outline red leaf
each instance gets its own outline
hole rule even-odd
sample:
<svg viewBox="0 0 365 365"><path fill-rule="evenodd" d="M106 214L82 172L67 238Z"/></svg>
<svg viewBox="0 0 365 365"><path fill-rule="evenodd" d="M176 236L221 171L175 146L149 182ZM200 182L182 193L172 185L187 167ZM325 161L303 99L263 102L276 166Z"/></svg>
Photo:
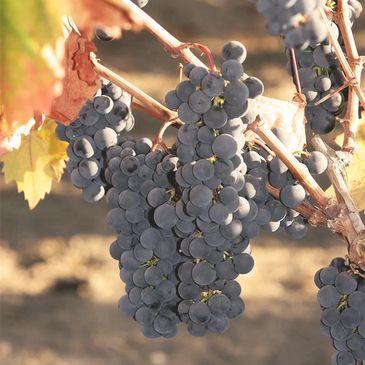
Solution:
<svg viewBox="0 0 365 365"><path fill-rule="evenodd" d="M55 99L52 106L50 117L59 121L65 124L69 124L75 119L86 100L91 99L100 86L100 82L90 59L90 52L95 52L96 48L93 43L77 33L73 28L65 42L65 54L63 64L65 71L65 76L63 80L63 89L62 94Z"/></svg>

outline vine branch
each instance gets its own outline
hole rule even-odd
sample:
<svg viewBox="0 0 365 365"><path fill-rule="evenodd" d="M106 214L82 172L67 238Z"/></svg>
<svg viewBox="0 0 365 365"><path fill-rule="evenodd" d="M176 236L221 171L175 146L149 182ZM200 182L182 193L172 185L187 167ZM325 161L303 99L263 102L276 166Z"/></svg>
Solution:
<svg viewBox="0 0 365 365"><path fill-rule="evenodd" d="M359 56L348 15L348 8L343 0L338 0L337 9L334 19L340 30L345 47L346 53L353 73L356 79L360 83L363 64L363 60ZM356 135L359 122L359 97L354 91L352 87L349 87L348 100L346 114L342 122L344 133L344 139L342 147L342 151L343 151L351 155L354 151L356 146Z"/></svg>

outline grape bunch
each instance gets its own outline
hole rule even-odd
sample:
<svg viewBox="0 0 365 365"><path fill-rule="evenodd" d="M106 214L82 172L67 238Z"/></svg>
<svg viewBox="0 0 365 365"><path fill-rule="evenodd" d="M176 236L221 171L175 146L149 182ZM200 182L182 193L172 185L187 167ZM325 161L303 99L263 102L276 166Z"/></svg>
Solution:
<svg viewBox="0 0 365 365"><path fill-rule="evenodd" d="M294 209L306 198L305 191L277 158L273 158L261 147L257 152L246 142L244 131L256 118L257 114L255 99L263 93L263 85L261 81L246 74L242 65L248 52L240 42L232 41L225 45L222 52L224 60L220 72L190 65L185 66L184 71L187 78L165 96L167 105L176 111L184 124L179 128L174 145L167 151L159 150L147 137L135 142L128 134L135 121L130 111L130 97L112 84L103 81L103 86L92 101L85 104L77 120L68 127L58 125L57 132L60 138L69 141L68 153L70 157L68 168L75 186L84 189L84 197L89 201L99 201L105 194L110 210L107 215L107 224L119 234L110 247L110 255L119 262L120 276L125 283L126 293L119 301L120 311L131 317L142 326L143 333L148 337L171 337L177 334L177 323L184 322L192 336L204 336L207 332L222 333L228 328L230 320L245 312L245 305L240 296L241 288L236 280L239 274L247 274L253 269L254 261L251 255L250 240L258 235L261 228L269 232L285 229L292 237L302 238L307 230L306 223ZM320 173L325 170L324 162L314 153L308 155L307 167ZM266 187L268 181L282 190L279 202L270 196ZM97 173L86 175L84 165L98 164ZM89 184L99 189L100 194L89 197L86 192ZM288 138L282 129L274 131L280 139ZM286 181L283 185L274 184L275 180Z"/></svg>
<svg viewBox="0 0 365 365"><path fill-rule="evenodd" d="M77 188L83 190L83 197L86 201L91 203L99 201L105 196L106 183L104 176L105 151L110 147L118 144L122 133L131 131L134 125L134 118L130 110L131 100L131 96L121 89L108 81L101 79L102 87L96 93L93 100L87 101L80 111L77 119L67 126L58 123L56 133L59 139L68 142L67 154L69 158L67 165L67 170L70 174L73 185Z"/></svg>
<svg viewBox="0 0 365 365"><path fill-rule="evenodd" d="M245 73L242 65L248 53L241 43L232 40L224 46L222 52L224 61L220 71L211 71L189 64L184 67L186 78L165 96L167 106L176 111L183 122L178 131L174 145L169 149L163 150L146 138L135 141L128 133L134 125L134 119L130 111L131 98L119 88L102 79L102 87L92 101L88 101L79 113L79 118L69 126L58 125L57 130L58 137L68 141L68 168L74 186L84 189L84 198L88 201L98 201L105 195L110 208L106 218L107 224L119 235L110 247L110 255L119 262L120 276L124 282L126 293L119 301L119 310L141 324L144 335L151 338L176 336L178 323L185 323L190 334L201 337L209 332L222 333L228 328L230 320L244 313L246 303L240 298L241 288L236 280L239 275L249 273L254 267L250 242L262 229L268 232L286 230L293 238L301 238L307 233L307 223L295 210L306 198L306 192L279 159L270 155L265 149L246 141L244 131L257 118L256 98L262 94L264 87L260 80ZM297 157L305 168L315 175L324 172L327 167L327 159L318 152L310 152ZM281 190L279 200L274 199L267 191L267 181ZM285 143L288 134L278 128L274 133Z"/></svg>
<svg viewBox="0 0 365 365"><path fill-rule="evenodd" d="M246 199L250 199L251 208L253 211L251 221L245 221L245 230L250 230L255 237L259 232L259 227L268 232L278 232L284 230L294 239L301 239L307 234L307 221L303 219L295 209L306 200L307 194L303 187L301 186L283 162L277 157L270 156L267 151L261 148L257 150L247 147L242 156L247 168L245 179L245 186L242 192ZM315 151L311 152L303 152L300 156L296 156L300 163L303 169L307 169L313 175L319 175L325 172L328 166L328 162L325 156L320 152ZM279 200L274 199L267 191L266 186L267 183L280 190ZM286 133L281 129L274 129L274 132L281 141L285 144L288 137Z"/></svg>
<svg viewBox="0 0 365 365"><path fill-rule="evenodd" d="M349 267L347 267L344 259L340 258L335 258L328 267L319 270L315 275L315 284L319 288L318 297L318 301L322 309L321 318L321 330L323 334L331 338L334 347L336 351L333 355L331 364L336 365L355 365L356 361L360 362L365 361L365 279L352 273Z"/></svg>
<svg viewBox="0 0 365 365"><path fill-rule="evenodd" d="M326 99L325 98L343 85L345 81L339 62L327 37L322 42L312 42L308 47L295 50L295 53L301 88L307 102L306 111L307 126L316 133L323 134L329 133L335 129L337 118L343 117L346 110L346 106L348 89L343 90ZM361 4L356 0L351 0L348 5L350 21L353 22L360 14L362 10ZM333 21L331 25L333 33L345 51L342 38L338 27ZM290 50L286 52L288 60L287 68L290 75L294 76L294 71L292 67L292 62ZM319 105L314 104L323 99Z"/></svg>
<svg viewBox="0 0 365 365"><path fill-rule="evenodd" d="M267 29L272 35L282 36L287 47L292 48L299 48L304 49L310 44L322 42L327 35L327 30L320 13L320 7L324 5L322 0L256 0L256 7L259 13L265 16Z"/></svg>
<svg viewBox="0 0 365 365"><path fill-rule="evenodd" d="M158 227L167 219L175 216L173 178L173 171L177 162L176 158L159 150L151 151L152 142L147 137L136 142L128 137L123 137L119 145L109 148L107 152L107 168L105 174L106 179L111 187L108 191L106 198L111 208L106 218L107 224L113 228L118 234L117 240L111 244L110 249L111 256L120 262L120 275L125 284L126 294L120 299L119 308L122 313L132 317L142 326L144 335L151 338L163 336L170 337L175 335L177 331L176 323L180 322L176 312L176 306L179 300L176 293L177 279L175 273L177 264L182 261L177 249L178 239L170 229Z"/></svg>
<svg viewBox="0 0 365 365"><path fill-rule="evenodd" d="M257 115L255 108L254 98L263 94L264 88L263 83L257 78L248 76L244 71L242 64L245 60L247 56L247 50L240 42L234 41L230 41L223 47L222 54L224 61L221 68L221 73L213 72L209 72L206 68L189 64L184 67L184 74L188 79L179 83L175 90L171 90L166 96L165 100L168 107L173 110L176 110L180 119L187 125L195 125L200 122L206 124L205 135L210 130L217 130L221 129L226 125L227 121L236 118L241 118L246 116L246 122L252 122ZM208 134L203 141L198 141L201 148L208 151L202 153L207 154L209 149L206 145L210 143ZM236 128L236 137L241 135L242 127L232 125L225 128ZM190 155L194 155L190 147L188 152L184 153L183 162ZM239 119L236 123L243 123ZM224 143L222 138L220 144ZM244 143L244 141L240 141L240 144ZM214 154L210 152L211 157Z"/></svg>
<svg viewBox="0 0 365 365"><path fill-rule="evenodd" d="M250 254L249 237L241 220L250 214L250 202L238 193L244 189L246 168L241 155L245 144L245 138L243 133L247 126L241 118L247 115L247 121L252 122L256 116L254 99L263 93L263 86L260 80L245 75L242 64L246 58L247 52L244 46L238 42L229 42L223 48L222 52L224 60L220 73L210 72L204 68L191 65L185 66L184 73L187 78L166 95L166 103L169 108L177 111L180 118L185 124L178 131L175 147L179 163L174 177L182 197L175 203L178 220L175 231L181 236L180 251L186 261L178 267L177 275L181 282L178 287L178 294L184 301L178 307L179 316L187 323L188 331L193 335L202 335L209 331L222 332L228 328L230 318L235 318L244 311L244 303L240 297L238 289L225 293L231 285L236 289L238 284L234 280L240 274L246 274L252 270L254 263Z"/></svg>
<svg viewBox="0 0 365 365"><path fill-rule="evenodd" d="M314 47L309 47L304 50L295 50L300 85L307 102L305 113L308 122L307 126L316 133L325 134L333 131L336 125L336 117L342 115L346 105L345 101L347 96L347 90L341 91L328 98L319 104L315 105L317 101L321 100L344 84L344 80L340 66L330 45L325 42ZM290 52L287 50L288 64L288 69L291 75L295 75L292 69ZM332 23L336 30L339 35L337 26Z"/></svg>
<svg viewBox="0 0 365 365"><path fill-rule="evenodd" d="M177 322L186 322L189 332L199 337L209 331L222 332L228 327L228 318L233 318L243 312L244 304L240 297L240 285L232 279L239 275L235 271L252 268L253 260L248 254L238 256L231 263L235 268L233 272L226 271L232 267L221 267L221 275L230 275L230 280L226 280L213 278L208 288L206 276L207 262L200 259L194 263L189 259L191 251L194 256L202 255L202 248L209 249L209 245L197 237L189 243L189 257L183 255L187 241L182 238L187 236L188 221L178 218L178 199L179 193L174 186L174 175L178 159L172 155L158 151L150 151L151 141L144 139L136 143L125 136L125 141L119 146L110 147L107 152L107 163L106 178L112 186L105 197L112 208L107 215L107 223L118 232L118 239L109 247L112 257L120 261L121 277L126 284L126 295L121 298L119 305L121 312L130 316L142 325L144 334L148 337L172 337L177 333ZM223 262L225 253L211 247L210 263ZM243 245L235 249L242 251ZM247 238L244 247L248 246ZM208 275L213 275L209 269Z"/></svg>

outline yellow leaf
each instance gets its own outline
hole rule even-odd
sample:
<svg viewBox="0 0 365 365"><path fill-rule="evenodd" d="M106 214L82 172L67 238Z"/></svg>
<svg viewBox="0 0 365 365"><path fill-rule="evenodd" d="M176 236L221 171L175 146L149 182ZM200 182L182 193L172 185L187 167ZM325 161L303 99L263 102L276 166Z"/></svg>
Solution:
<svg viewBox="0 0 365 365"><path fill-rule="evenodd" d="M46 167L48 163L47 158L38 158L36 162L36 169L33 171L26 171L24 175L24 181L17 181L18 192L24 192L24 196L28 203L30 209L32 209L37 205L40 200L44 198L46 194L50 193L52 186L52 178L46 171Z"/></svg>
<svg viewBox="0 0 365 365"><path fill-rule="evenodd" d="M24 192L25 198L28 202L30 209L34 208L40 200L44 198L46 194L50 193L52 186L52 180L60 181L65 165L65 161L67 158L66 149L68 144L58 140L55 134L55 123L47 119L39 130L32 130L30 134L23 136L21 145L19 149L9 152L2 156L2 160L4 164L3 169L6 184L15 180L19 192Z"/></svg>
<svg viewBox="0 0 365 365"><path fill-rule="evenodd" d="M48 154L54 157L62 157L63 159L67 159L67 155L66 151L68 143L60 140L55 136L56 123L49 119L46 119L38 133L39 137L44 140L50 143Z"/></svg>
<svg viewBox="0 0 365 365"><path fill-rule="evenodd" d="M56 137L55 132L56 124L52 121L47 118L39 132L39 137L44 140L49 141L50 145L48 151L49 161L45 168L46 172L54 179L59 182L63 174L63 171L66 165L65 162L68 158L66 151L68 143L61 141Z"/></svg>
<svg viewBox="0 0 365 365"><path fill-rule="evenodd" d="M23 181L24 177L26 171L35 171L36 167L36 162L39 156L43 156L48 154L49 144L46 140L41 139L36 131L32 131L29 135L22 137L22 142L20 148L4 154L1 159L4 163L3 172L5 176L5 182L8 183L12 181Z"/></svg>
<svg viewBox="0 0 365 365"><path fill-rule="evenodd" d="M354 200L355 204L357 208L360 212L365 210L365 119L360 120L356 142L357 146L356 151L349 166L346 168L347 180L351 195ZM337 144L342 145L343 138L343 134L340 134L335 140ZM333 195L333 189L331 186L327 191Z"/></svg>
<svg viewBox="0 0 365 365"><path fill-rule="evenodd" d="M50 177L58 182L61 180L63 173L64 169L66 166L66 164L64 160L59 159L55 159L51 161L50 161L45 168L46 173L50 176Z"/></svg>

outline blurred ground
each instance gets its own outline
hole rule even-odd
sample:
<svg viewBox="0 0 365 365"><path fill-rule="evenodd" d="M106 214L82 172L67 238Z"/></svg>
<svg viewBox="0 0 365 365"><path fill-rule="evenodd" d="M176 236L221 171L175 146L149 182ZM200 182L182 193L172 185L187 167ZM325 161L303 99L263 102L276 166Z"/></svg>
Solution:
<svg viewBox="0 0 365 365"><path fill-rule="evenodd" d="M329 342L319 332L319 309L315 301L316 291L311 280L315 271L328 263L331 258L345 253L345 246L338 238L321 229L313 230L301 242L292 242L284 235L262 235L252 243L256 266L251 274L242 278L243 296L247 305L246 314L231 323L230 329L223 335L210 335L201 339L191 338L183 328L174 340L148 340L141 336L137 324L117 313L117 302L123 291L116 262L109 257L108 248L113 236L104 223L107 207L102 203L92 207L81 200L79 192L73 189L66 176L50 195L33 212L29 212L22 198L12 185L6 187L0 179L1 209L0 262L0 365L143 365L183 365L216 365L228 362L232 365L328 365L331 349ZM146 10L180 39L203 43L210 47L218 60L221 46L227 40L238 39L247 45L249 54L245 71L263 79L267 88L266 95L289 99L294 90L283 66L285 61L280 41L265 34L263 20L258 16L248 0L209 0L189 0L185 1L153 0ZM107 64L128 77L155 97L162 100L164 93L175 85L178 79L178 61L171 59L146 32L138 34L126 33L122 41L98 45L100 58ZM159 127L157 123L139 114L135 134L149 135ZM365 21L364 14L357 27L362 53L365 48Z"/></svg>

